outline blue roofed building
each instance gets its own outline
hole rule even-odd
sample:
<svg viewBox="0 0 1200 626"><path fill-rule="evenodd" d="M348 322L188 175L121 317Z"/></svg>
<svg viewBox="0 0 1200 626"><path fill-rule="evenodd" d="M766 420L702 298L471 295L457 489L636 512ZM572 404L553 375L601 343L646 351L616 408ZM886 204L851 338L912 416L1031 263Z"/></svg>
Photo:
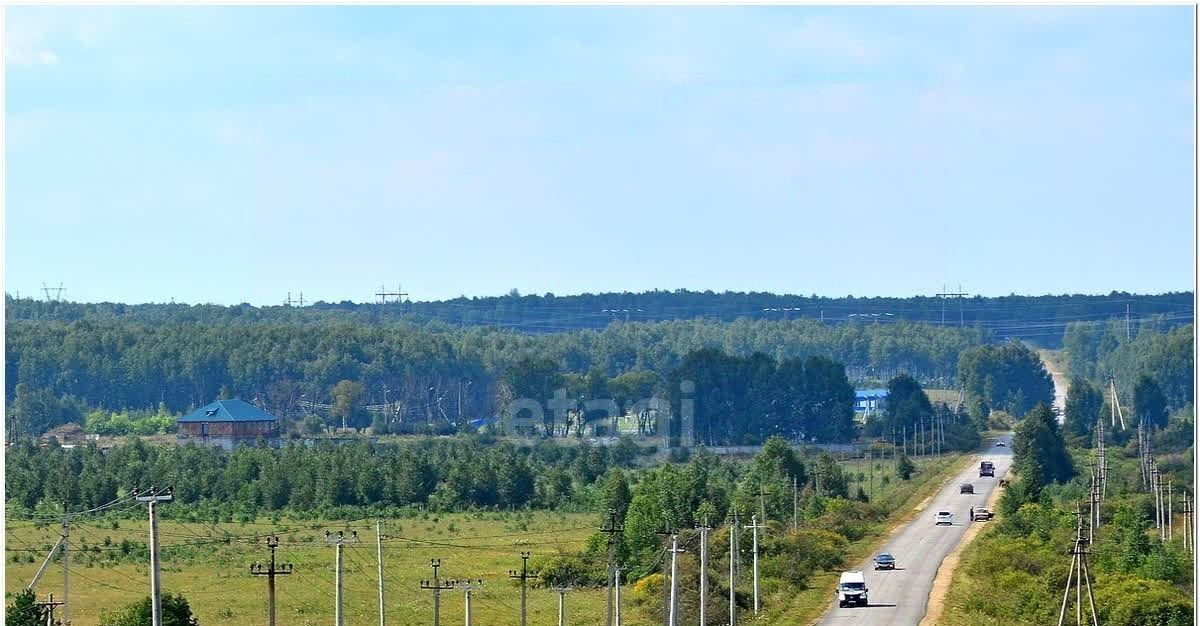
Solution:
<svg viewBox="0 0 1200 626"><path fill-rule="evenodd" d="M254 445L260 437L273 447L281 444L279 420L261 409L239 399L226 399L213 402L186 415L177 421L177 439L182 443L193 443L231 449L241 444Z"/></svg>
<svg viewBox="0 0 1200 626"><path fill-rule="evenodd" d="M856 412L864 413L869 416L875 414L883 408L882 404L888 396L888 389L856 389L855 408Z"/></svg>

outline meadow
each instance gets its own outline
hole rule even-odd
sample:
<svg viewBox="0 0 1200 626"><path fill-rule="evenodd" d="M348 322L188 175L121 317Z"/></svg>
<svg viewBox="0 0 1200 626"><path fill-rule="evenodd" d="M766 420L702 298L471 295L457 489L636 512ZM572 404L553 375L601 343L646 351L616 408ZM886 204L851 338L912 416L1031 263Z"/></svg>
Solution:
<svg viewBox="0 0 1200 626"><path fill-rule="evenodd" d="M326 544L325 531L357 532L357 543L344 547L344 607L347 625L378 622L375 520L346 523L261 519L252 523L214 524L160 520L163 590L183 592L204 626L241 625L266 621L266 579L249 575L249 564L269 559L264 537L273 530L278 537L277 562L294 564L293 574L277 578L277 617L280 624L304 626L330 623L334 609L334 547ZM430 558L441 559L440 579L483 579L483 589L472 593L474 624L518 624L519 620L519 586L507 576L510 569L521 570L521 552L530 552L530 569L536 569L539 561L562 550L578 550L596 529L596 516L579 514L486 512L482 513L430 514L382 521L385 600L388 623L405 626L432 623L433 591L421 589L421 580L433 579ZM145 554L149 521L125 519L71 526L70 621L75 626L96 626L104 609L121 606L149 593L149 564ZM28 521L8 525L9 561L6 565L6 592L18 591L30 580L59 533L57 524L39 528ZM604 595L602 590L570 590L566 609L573 623L602 622ZM553 623L557 617L557 593L534 582L528 592L529 623ZM464 592L448 589L441 594L441 617L448 624L464 622ZM62 567L56 560L40 580L36 591L62 597ZM630 613L625 622L641 623Z"/></svg>

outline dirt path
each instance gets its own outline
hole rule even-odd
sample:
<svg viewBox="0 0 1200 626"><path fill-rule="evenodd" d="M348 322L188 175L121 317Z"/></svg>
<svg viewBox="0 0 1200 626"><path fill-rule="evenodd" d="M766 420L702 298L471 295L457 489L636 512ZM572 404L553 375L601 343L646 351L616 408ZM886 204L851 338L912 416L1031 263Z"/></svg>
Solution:
<svg viewBox="0 0 1200 626"><path fill-rule="evenodd" d="M940 619L944 608L944 604L954 573L957 568L962 552L974 539L987 523L976 523L972 522L959 543L946 557L938 569L928 601L927 611L917 626L935 626ZM998 488L993 490L987 501L986 508L994 512L1002 490Z"/></svg>
<svg viewBox="0 0 1200 626"><path fill-rule="evenodd" d="M1060 423L1065 413L1065 406L1067 391L1067 379L1060 362L1061 352L1056 353L1048 350L1039 350L1038 354L1051 377L1054 388L1053 406L1058 412Z"/></svg>

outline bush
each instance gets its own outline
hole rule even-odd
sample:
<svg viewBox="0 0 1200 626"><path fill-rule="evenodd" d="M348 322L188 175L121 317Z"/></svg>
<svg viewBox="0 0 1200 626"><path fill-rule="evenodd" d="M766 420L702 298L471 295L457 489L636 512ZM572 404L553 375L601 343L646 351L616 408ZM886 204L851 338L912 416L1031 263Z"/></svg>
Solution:
<svg viewBox="0 0 1200 626"><path fill-rule="evenodd" d="M151 598L148 596L117 611L101 611L99 626L149 626L151 622ZM183 596L170 593L164 593L161 601L163 626L199 626L198 620L193 616L189 603Z"/></svg>
<svg viewBox="0 0 1200 626"><path fill-rule="evenodd" d="M831 531L806 529L788 533L774 541L768 540L764 546L763 575L768 578L779 578L798 586L804 585L813 573L834 570L841 567L848 542L843 536Z"/></svg>
<svg viewBox="0 0 1200 626"><path fill-rule="evenodd" d="M602 558L595 558L584 552L564 553L553 556L545 563L539 567L540 577L548 586L595 586L605 584L606 576L606 561Z"/></svg>
<svg viewBox="0 0 1200 626"><path fill-rule="evenodd" d="M656 572L641 578L633 585L632 590L634 601L640 603L648 603L661 602L661 598L665 583L665 575Z"/></svg>
<svg viewBox="0 0 1200 626"><path fill-rule="evenodd" d="M1096 586L1096 600L1100 613L1100 621L1107 626L1192 626L1194 605L1190 600L1163 582L1128 577L1128 578L1107 579Z"/></svg>

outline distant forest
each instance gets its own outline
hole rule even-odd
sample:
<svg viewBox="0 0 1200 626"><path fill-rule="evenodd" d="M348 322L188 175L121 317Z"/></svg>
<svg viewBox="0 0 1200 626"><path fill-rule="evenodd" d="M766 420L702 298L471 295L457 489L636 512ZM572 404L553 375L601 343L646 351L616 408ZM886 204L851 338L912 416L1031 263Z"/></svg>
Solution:
<svg viewBox="0 0 1200 626"><path fill-rule="evenodd" d="M515 290L506 296L381 304L319 301L305 306L234 306L171 304L141 304L48 302L29 298L15 299L5 296L8 320L58 320L63 321L119 319L149 323L301 322L342 321L375 324L404 320L418 325L439 322L454 326L481 326L512 329L524 333L546 333L605 328L614 322L651 322L698 319L728 323L740 319L778 321L809 319L835 324L893 323L903 321L983 329L996 338L1029 340L1048 348L1059 348L1067 323L1095 324L1114 320L1155 318L1166 324L1190 323L1194 316L1193 292L1141 295L1115 291L1107 295L1066 295L942 298L931 296L907 297L824 297L751 292L702 292L683 290L571 295L519 295Z"/></svg>
<svg viewBox="0 0 1200 626"><path fill-rule="evenodd" d="M776 360L821 356L842 365L851 384L879 384L904 371L931 387L958 388L960 355L971 348L1019 338L1049 346L1061 345L1063 332L1069 325L1074 336L1105 333L1123 323L1129 306L1131 334L1167 332L1192 320L1192 294L979 298L962 300L963 327L958 326L956 302L946 301L946 324L942 326L940 298L824 298L734 293L652 292L572 296L511 296L405 304L316 304L302 308L165 304L132 305L48 302L6 297L6 403L17 431L32 435L68 421L82 421L89 410L182 412L221 397L244 397L283 417L300 416L303 403L344 407L349 425L364 426L372 422L366 408L385 405L404 419L430 422L495 415L506 399L565 386L572 397L612 398L622 402L667 392L668 379L689 354L708 348L739 358L760 352ZM1192 392L1163 381L1175 400Z"/></svg>

